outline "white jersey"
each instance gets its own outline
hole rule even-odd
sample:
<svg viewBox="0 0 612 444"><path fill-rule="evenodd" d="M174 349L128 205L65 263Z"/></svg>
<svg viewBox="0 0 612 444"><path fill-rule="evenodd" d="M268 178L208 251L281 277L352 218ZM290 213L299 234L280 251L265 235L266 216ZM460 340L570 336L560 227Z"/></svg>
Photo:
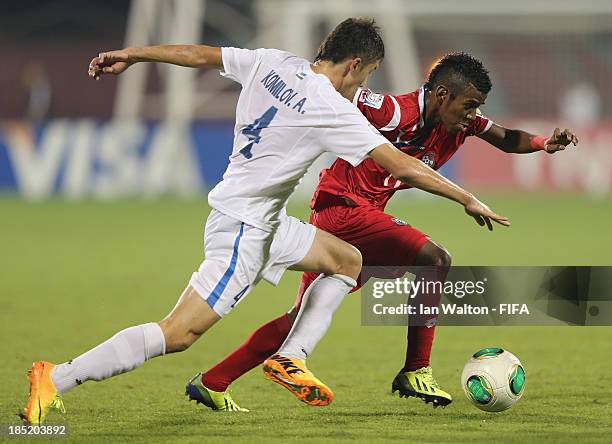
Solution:
<svg viewBox="0 0 612 444"><path fill-rule="evenodd" d="M290 196L312 163L324 152L332 153L356 166L376 147L388 142L367 120L355 106L337 92L327 77L311 70L310 62L289 53L273 49L252 50L222 47L223 70L222 75L240 83L242 88L237 105L233 150L228 167L221 182L210 192L208 199L210 205L219 211L264 231L273 231L277 226Z"/></svg>

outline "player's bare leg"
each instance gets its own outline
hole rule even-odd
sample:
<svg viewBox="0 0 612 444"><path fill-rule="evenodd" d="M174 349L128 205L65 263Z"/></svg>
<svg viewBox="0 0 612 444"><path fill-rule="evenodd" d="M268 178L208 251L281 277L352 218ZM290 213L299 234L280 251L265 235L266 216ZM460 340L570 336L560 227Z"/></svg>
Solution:
<svg viewBox="0 0 612 444"><path fill-rule="evenodd" d="M400 397L417 397L428 403L432 403L434 407L445 406L453 402L450 394L442 390L434 378L432 370L429 364L431 351L435 333L436 316L431 316L427 319L416 319L413 315L409 320L406 357L404 366L396 376L392 383L392 392L399 392ZM445 281L451 262L450 253L430 239L420 250L415 259L414 266L421 267L417 273L417 278L427 280ZM423 301L429 305L439 305L440 295L428 295L429 301Z"/></svg>
<svg viewBox="0 0 612 444"><path fill-rule="evenodd" d="M170 353L183 351L190 347L192 344L221 318L197 292L189 285L182 294L174 308L163 320L158 323L164 334L166 345L165 353Z"/></svg>
<svg viewBox="0 0 612 444"><path fill-rule="evenodd" d="M124 329L103 343L72 360L58 365L43 361L35 361L28 373L30 384L29 400L22 418L30 424L42 424L51 408L64 411L61 395L89 380L100 381L133 370L142 365L145 361L164 354L183 351L191 345L220 318L189 285L182 294L173 310L161 322L144 324Z"/></svg>
<svg viewBox="0 0 612 444"><path fill-rule="evenodd" d="M265 361L263 369L266 377L288 389L303 402L316 406L325 406L333 401L333 392L307 369L304 361L327 331L331 323L332 317L342 300L355 285L361 268L361 256L358 250L349 244L317 228L315 240L309 252L303 260L290 268L299 271L311 271L322 273L310 286L304 295L301 309L287 338L277 353Z"/></svg>

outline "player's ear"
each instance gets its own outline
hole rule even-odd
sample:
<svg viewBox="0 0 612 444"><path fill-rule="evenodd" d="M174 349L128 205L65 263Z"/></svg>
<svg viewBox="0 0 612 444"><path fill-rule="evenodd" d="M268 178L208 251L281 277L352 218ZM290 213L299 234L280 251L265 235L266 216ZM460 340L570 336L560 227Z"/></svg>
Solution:
<svg viewBox="0 0 612 444"><path fill-rule="evenodd" d="M352 71L363 69L364 65L361 58L357 57L357 58L352 59L349 65L349 69Z"/></svg>
<svg viewBox="0 0 612 444"><path fill-rule="evenodd" d="M450 92L446 86L442 85L438 85L435 90L435 94L436 100L440 106L443 103L446 98L450 96Z"/></svg>

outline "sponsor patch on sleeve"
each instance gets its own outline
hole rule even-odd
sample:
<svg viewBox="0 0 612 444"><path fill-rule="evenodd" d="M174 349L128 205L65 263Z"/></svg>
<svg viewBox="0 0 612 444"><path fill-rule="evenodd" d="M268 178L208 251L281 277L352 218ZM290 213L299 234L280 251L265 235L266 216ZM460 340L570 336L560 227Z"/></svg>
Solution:
<svg viewBox="0 0 612 444"><path fill-rule="evenodd" d="M363 103L368 106L376 109L380 109L383 103L384 99L384 95L382 94L375 93L369 90L364 94L363 99Z"/></svg>

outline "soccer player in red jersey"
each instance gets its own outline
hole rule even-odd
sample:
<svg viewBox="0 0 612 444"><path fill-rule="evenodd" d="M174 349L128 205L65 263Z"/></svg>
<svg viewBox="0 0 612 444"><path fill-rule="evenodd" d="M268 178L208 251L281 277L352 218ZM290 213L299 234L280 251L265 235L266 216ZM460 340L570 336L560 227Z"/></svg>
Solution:
<svg viewBox="0 0 612 444"><path fill-rule="evenodd" d="M504 128L478 113L492 86L488 73L480 61L463 52L445 56L431 72L425 85L411 93L397 96L377 94L365 89L358 90L353 102L377 129L400 149L437 170L455 154L469 136L477 136L506 153L530 153L542 150L552 153L562 150L571 143L576 145L578 140L570 130L555 129L550 137L533 135L523 131ZM451 256L445 249L419 230L384 212L385 206L396 191L409 188L369 158L356 167L338 158L330 168L322 171L318 187L311 202L311 223L360 249L364 261L360 285L369 277L363 275L367 267L397 267L404 272L408 266L425 267L418 278L444 280L451 264ZM318 275L304 272L295 305L290 311L258 328L244 343L213 368L189 382L201 384L210 395L208 406L215 410L238 410L237 406L230 409L225 399L227 387L236 379L262 362L280 348L289 332L299 310L303 294ZM405 362L392 383L392 392L399 391L400 396L413 396L443 407L453 401L451 395L441 389L433 377L429 364L435 329L435 315L427 319L420 319L417 326L409 320ZM477 217L477 222L492 229L490 222ZM432 302L438 304L438 294Z"/></svg>

